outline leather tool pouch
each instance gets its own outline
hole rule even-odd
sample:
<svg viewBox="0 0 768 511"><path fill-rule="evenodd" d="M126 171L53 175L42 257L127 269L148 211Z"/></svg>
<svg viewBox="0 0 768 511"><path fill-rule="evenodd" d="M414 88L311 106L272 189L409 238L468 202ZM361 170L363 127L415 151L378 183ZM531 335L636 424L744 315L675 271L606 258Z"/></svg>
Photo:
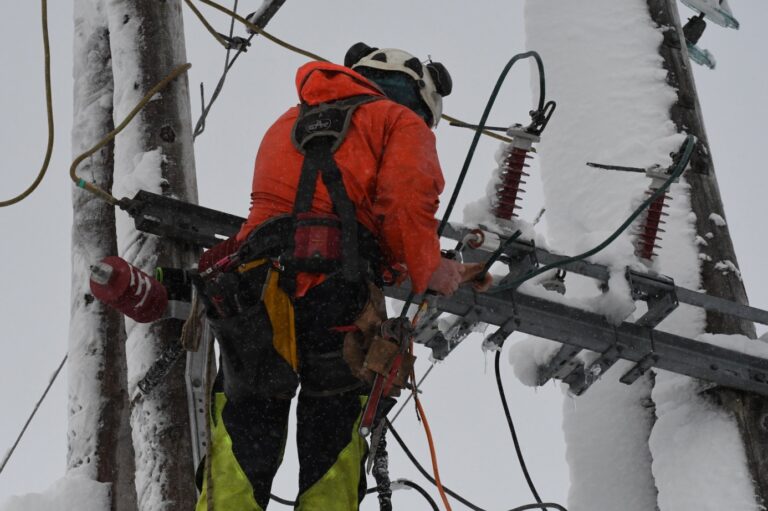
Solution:
<svg viewBox="0 0 768 511"><path fill-rule="evenodd" d="M380 289L369 282L369 298L361 313L354 323L357 329L345 335L343 350L343 355L353 375L359 379L372 384L376 375L388 376L395 358L400 349L396 343L381 336L381 325L387 319L384 297ZM404 387L415 362L415 357L406 352L388 395L397 396Z"/></svg>

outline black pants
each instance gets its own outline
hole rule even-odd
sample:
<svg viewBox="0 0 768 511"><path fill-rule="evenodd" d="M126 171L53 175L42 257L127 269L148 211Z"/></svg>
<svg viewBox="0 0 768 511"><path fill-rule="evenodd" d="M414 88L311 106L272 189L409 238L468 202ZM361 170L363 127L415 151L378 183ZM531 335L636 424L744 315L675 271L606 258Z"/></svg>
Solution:
<svg viewBox="0 0 768 511"><path fill-rule="evenodd" d="M299 364L297 374L272 346L273 331L290 325L272 325L264 307L257 306L235 318L213 322L221 346L222 367L217 384L218 395L214 402L213 451L231 441L231 456L239 467L221 473L245 474L256 506L242 488L230 491L228 481L216 483L212 492L217 511L229 511L227 506L237 505L237 511L266 509L273 479L281 462L286 441L290 402L299 387L297 411L297 447L300 466L298 508L303 510L344 511L357 509L366 489L363 467L368 447L356 431L367 391L359 380L353 377L342 357L343 333L332 331L331 327L352 324L367 300L366 283L350 283L334 276L294 301L295 327ZM251 279L258 284L260 276L255 272ZM224 437L216 433L216 428L227 431ZM207 509L202 503L198 503L198 511Z"/></svg>

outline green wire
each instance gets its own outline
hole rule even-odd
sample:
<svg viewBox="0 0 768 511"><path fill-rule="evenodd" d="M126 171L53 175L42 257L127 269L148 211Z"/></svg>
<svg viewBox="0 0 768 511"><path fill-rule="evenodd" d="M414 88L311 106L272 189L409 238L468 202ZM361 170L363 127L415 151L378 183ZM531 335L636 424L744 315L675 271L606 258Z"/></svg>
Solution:
<svg viewBox="0 0 768 511"><path fill-rule="evenodd" d="M539 91L538 112L544 108L546 92L545 83L545 74L542 60L539 54L534 51L529 51L512 56L503 69L495 85L482 115L458 178L452 195L449 201L438 228L438 237L441 235L449 219L456 202L471 163L480 138L501 87L505 80L507 75L514 64L520 60L530 58L534 59L537 65L539 74Z"/></svg>
<svg viewBox="0 0 768 511"><path fill-rule="evenodd" d="M495 293L516 288L525 282L539 275L552 269L583 260L601 251L609 245L636 220L638 216L666 191L682 174L687 166L694 148L696 138L692 135L687 135L684 145L682 157L678 162L669 178L625 220L626 221L604 241L586 252L551 263L531 272L511 282L495 287L487 292Z"/></svg>

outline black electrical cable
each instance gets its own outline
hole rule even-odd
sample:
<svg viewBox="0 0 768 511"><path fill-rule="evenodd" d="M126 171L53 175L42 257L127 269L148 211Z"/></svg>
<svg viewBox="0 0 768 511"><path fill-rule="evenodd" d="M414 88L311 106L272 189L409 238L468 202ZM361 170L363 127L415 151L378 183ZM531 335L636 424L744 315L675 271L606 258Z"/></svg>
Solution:
<svg viewBox="0 0 768 511"><path fill-rule="evenodd" d="M571 263L583 260L599 252L609 245L636 220L638 216L663 194L667 191L671 184L679 178L685 170L695 146L696 137L692 135L687 135L680 156L667 180L637 208L633 212L613 233L601 243L586 252L557 261L534 270L511 282L502 284L489 290L489 293L495 293L516 288L532 278L555 268L561 267Z"/></svg>
<svg viewBox="0 0 768 511"><path fill-rule="evenodd" d="M407 479L399 479L393 482L404 485L416 490L420 494L427 500L434 511L440 511L436 503L425 489L419 485ZM293 507L298 503L281 498L273 494L270 494L270 499L278 503L286 506ZM373 494L378 490L376 486L366 489L366 495Z"/></svg>
<svg viewBox="0 0 768 511"><path fill-rule="evenodd" d="M434 511L440 511L436 503L425 489L419 485L407 479L398 479L394 481L393 480L393 484L401 484L409 487L416 490L419 493L427 500ZM377 491L377 487L372 487L366 490L366 495L374 493Z"/></svg>
<svg viewBox="0 0 768 511"><path fill-rule="evenodd" d="M273 494L270 494L270 499L278 503L286 506L293 507L296 505L296 502L281 498L280 497Z"/></svg>
<svg viewBox="0 0 768 511"><path fill-rule="evenodd" d="M436 484L434 480L418 461L394 428L391 423L387 420L389 430L393 435L407 456L421 474L434 485ZM545 502L538 503L532 504L528 504L511 509L510 511L524 511L530 509L546 509L553 508L559 511L568 511L561 504ZM486 511L486 510L472 503L447 487L443 484L443 488L447 494L466 506L475 511Z"/></svg>
<svg viewBox="0 0 768 511"><path fill-rule="evenodd" d="M419 493L428 501L433 511L440 511L436 503L425 489L419 485L409 480L405 479L398 479L392 483L398 483L416 490Z"/></svg>
<svg viewBox="0 0 768 511"><path fill-rule="evenodd" d="M567 509L561 505L556 503L549 503L545 502L540 504L538 503L532 504L528 504L510 509L509 511L523 511L527 510L541 508L539 509L549 508L553 508L559 511L567 511Z"/></svg>
<svg viewBox="0 0 768 511"><path fill-rule="evenodd" d="M387 427L412 463L423 476L434 485L436 485L436 481L434 479L423 467L418 461L397 432L392 425L390 421L387 419ZM451 490L443 484L445 492L466 506L475 511L486 511L486 510L470 502Z"/></svg>
<svg viewBox="0 0 768 511"><path fill-rule="evenodd" d="M546 84L543 62L539 54L535 50L514 55L504 67L493 89L477 127L452 194L437 230L438 238L442 235L456 202L474 156L479 140L501 87L513 65L520 60L530 58L535 60L538 68L539 78L539 100L536 112L542 112L545 106ZM410 292L401 310L400 317L404 317L414 298L416 293Z"/></svg>
<svg viewBox="0 0 768 511"><path fill-rule="evenodd" d="M533 51L517 54L510 59L502 71L495 85L476 130L461 171L452 195L438 229L438 236L441 235L449 219L468 171L481 135L501 87L508 73L513 65L518 61L522 59L533 58L537 63L539 75L539 98L537 111L542 111L545 104L546 89L545 88L545 74L542 60L539 54Z"/></svg>
<svg viewBox="0 0 768 511"><path fill-rule="evenodd" d="M507 422L509 427L519 464L524 475L527 484L535 500L538 504L542 504L543 502L533 482L527 467L511 415L503 387L500 370L500 361L501 349L496 352L494 363L495 373L497 385Z"/></svg>

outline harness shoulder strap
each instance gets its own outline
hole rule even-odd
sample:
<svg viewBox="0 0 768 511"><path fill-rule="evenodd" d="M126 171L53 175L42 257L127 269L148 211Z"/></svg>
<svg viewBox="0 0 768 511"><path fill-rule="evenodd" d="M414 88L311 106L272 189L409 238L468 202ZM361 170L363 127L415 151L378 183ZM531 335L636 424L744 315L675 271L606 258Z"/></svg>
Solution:
<svg viewBox="0 0 768 511"><path fill-rule="evenodd" d="M310 211L315 193L318 173L321 173L323 183L327 189L335 210L341 221L342 237L343 272L346 279L355 280L359 277L358 230L354 204L350 199L344 186L341 173L333 155L343 142L350 126L353 113L360 105L381 99L381 96L361 95L333 102L314 105L301 104L299 116L292 130L292 143L305 156L298 185L293 211L294 216Z"/></svg>

